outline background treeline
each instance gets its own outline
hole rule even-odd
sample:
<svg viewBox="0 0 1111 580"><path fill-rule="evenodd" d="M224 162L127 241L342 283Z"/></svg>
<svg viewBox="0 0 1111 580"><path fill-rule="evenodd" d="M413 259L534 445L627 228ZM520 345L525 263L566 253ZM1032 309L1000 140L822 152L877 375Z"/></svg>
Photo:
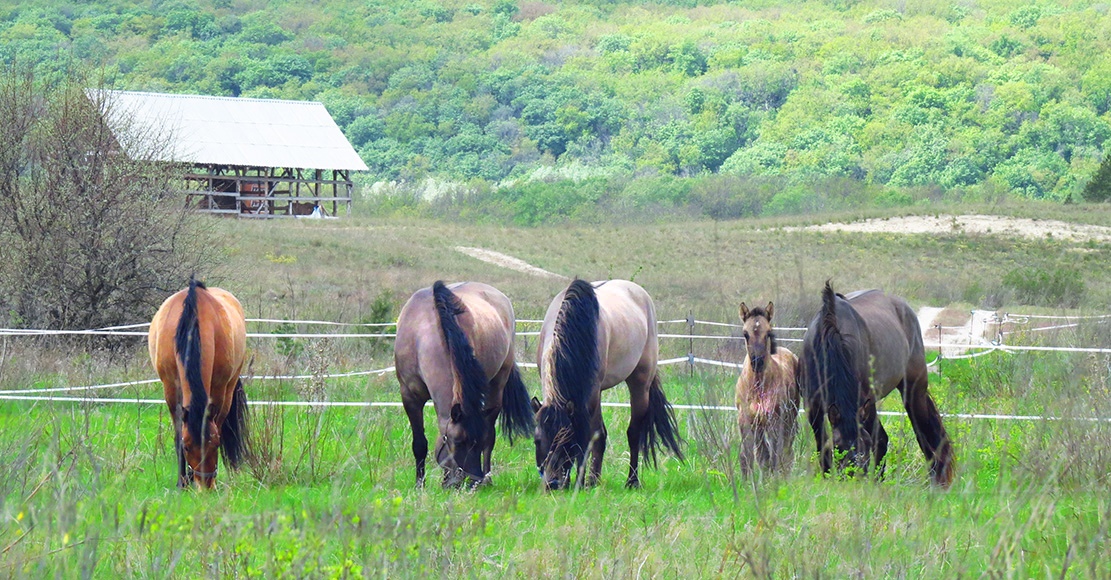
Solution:
<svg viewBox="0 0 1111 580"><path fill-rule="evenodd" d="M375 208L432 207L462 198L494 205L526 224L556 204L557 214L577 211L563 197L634 207L681 207L716 217L802 211L831 201L900 204L930 197L990 199L1002 195L1077 201L1111 145L1111 12L1108 3L1003 0L750 2L709 5L689 0L666 2L552 2L500 0L267 2L247 0L65 2L46 0L0 7L0 59L38 65L40 74L57 73L75 63L105 71L108 83L118 88L323 101L372 169L369 181L394 181L376 188Z"/></svg>

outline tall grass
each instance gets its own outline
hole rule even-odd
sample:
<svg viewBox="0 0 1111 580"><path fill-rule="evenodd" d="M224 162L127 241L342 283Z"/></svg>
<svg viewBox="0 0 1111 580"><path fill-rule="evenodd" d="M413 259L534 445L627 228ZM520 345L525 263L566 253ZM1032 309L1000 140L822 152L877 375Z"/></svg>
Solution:
<svg viewBox="0 0 1111 580"><path fill-rule="evenodd" d="M642 473L643 490L629 492L621 486L628 459L626 408L605 408L610 437L600 486L577 492L543 494L528 441L494 449L493 485L473 492L414 488L408 423L399 409L252 407L255 457L238 473L221 472L216 493L177 492L170 423L163 406L0 402L0 577L292 576L333 577L440 575L560 577L817 576L908 577L1109 575L1111 425L1070 419L1111 415L1111 357L1080 353L997 353L969 361L944 360L930 387L943 412L1000 412L1067 417L1059 422L945 420L956 447L959 479L948 493L927 485L927 467L905 417L883 417L891 438L885 481L817 476L811 435L801 419L793 470L785 476L739 475L734 415L726 411L679 411L680 429L688 443L686 464L669 458ZM227 266L217 283L237 294L252 317L373 322L391 318L411 292L437 279L489 281L513 299L518 318L538 318L563 283L486 264L452 250L457 244L498 250L559 273L590 278L633 277L653 295L661 318L735 319L737 302L775 300L778 326L801 326L816 312L819 287L828 277L842 290L878 285L918 303L945 304L1002 286L1005 274L1026 263L1048 267L1065 258L1080 266L1086 290L1075 312L1106 310L1111 291L1108 248L958 234L936 237L787 233L772 228L775 222L681 222L652 225L574 225L534 228L408 220L355 219L323 223L217 222ZM328 372L386 367L393 363L388 341L357 339L292 339L281 348L274 339L251 339L252 374L309 374L313 379L248 383L250 400L397 400L393 376L319 380ZM0 350L0 389L103 382L152 376L141 340L121 354L13 337ZM673 403L731 405L733 373L665 366L664 387ZM1094 325L1008 337L1008 343L1111 345L1111 325ZM698 355L736 362L741 356L738 341L695 342ZM159 385L122 389L121 396L159 397ZM663 340L663 357L686 354L686 341ZM518 353L526 361L535 353L535 339L519 336ZM1108 217L1088 210L1063 216L1098 223ZM626 400L622 386L605 393L604 401ZM531 370L524 378L535 395L538 380ZM435 437L435 420L427 410L427 435ZM881 408L902 410L895 394Z"/></svg>

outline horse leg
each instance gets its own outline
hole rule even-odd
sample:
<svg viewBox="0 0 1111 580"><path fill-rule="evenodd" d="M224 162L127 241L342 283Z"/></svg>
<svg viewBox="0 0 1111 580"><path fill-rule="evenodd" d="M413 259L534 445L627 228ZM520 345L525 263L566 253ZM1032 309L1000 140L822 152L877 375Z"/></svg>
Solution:
<svg viewBox="0 0 1111 580"><path fill-rule="evenodd" d="M747 477L752 473L755 460L755 447L757 444L755 429L751 424L740 421L740 443L739 458L741 473Z"/></svg>
<svg viewBox="0 0 1111 580"><path fill-rule="evenodd" d="M586 481L586 486L594 486L599 481L604 453L607 445L608 434L601 416L601 408L599 404L597 422L598 428L594 430L594 436L590 444L591 454L591 466Z"/></svg>
<svg viewBox="0 0 1111 580"><path fill-rule="evenodd" d="M885 466L885 456L888 449L889 436L883 426L882 421L877 418L876 424L877 426L877 434L875 448L876 480L881 480L884 478Z"/></svg>
<svg viewBox="0 0 1111 580"><path fill-rule="evenodd" d="M178 469L178 478L177 487L180 489L188 489L191 485L191 480L187 475L187 465L182 438L182 424L180 419L175 418L174 423L174 440Z"/></svg>
<svg viewBox="0 0 1111 580"><path fill-rule="evenodd" d="M876 427L883 428L879 424L876 401L871 393L862 395L865 400L859 411L860 433L860 439L855 450L857 466L863 474L867 472L874 453L877 459L877 469L879 465L879 434ZM886 442L884 445L886 453Z"/></svg>
<svg viewBox="0 0 1111 580"><path fill-rule="evenodd" d="M920 447L927 459L931 461L930 477L933 483L942 487L949 487L955 477L952 445L943 426L940 414L928 393L928 375L924 365L912 378L908 376L904 382L902 391L904 404Z"/></svg>
<svg viewBox="0 0 1111 580"><path fill-rule="evenodd" d="M630 394L630 422L627 431L627 435L630 451L630 467L626 483L627 488L640 488L639 471L639 460L641 452L641 442L643 438L643 430L650 427L648 423L649 401L649 389L655 370L654 368L645 369L637 368L626 381Z"/></svg>
<svg viewBox="0 0 1111 580"><path fill-rule="evenodd" d="M825 473L830 473L832 466L832 451L827 445L825 428L825 412L820 395L815 394L808 397L807 419L813 432L820 461L821 470Z"/></svg>
<svg viewBox="0 0 1111 580"><path fill-rule="evenodd" d="M409 390L404 390L402 398L405 411L410 423L412 434L412 451L415 459L416 477L416 487L423 487L425 476L425 464L428 452L428 442L425 434L423 409L427 399L411 394Z"/></svg>
<svg viewBox="0 0 1111 580"><path fill-rule="evenodd" d="M487 439L485 447L483 451L482 466L484 476L480 484L485 485L492 483L491 472L492 451L496 442L496 432L495 428L497 419L501 409L497 407L485 411L485 419L487 426Z"/></svg>

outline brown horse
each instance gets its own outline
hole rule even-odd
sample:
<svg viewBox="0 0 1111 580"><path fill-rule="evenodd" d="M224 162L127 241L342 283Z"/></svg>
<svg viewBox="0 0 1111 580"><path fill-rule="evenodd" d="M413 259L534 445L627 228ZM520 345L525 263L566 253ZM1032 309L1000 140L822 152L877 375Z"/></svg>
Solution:
<svg viewBox="0 0 1111 580"><path fill-rule="evenodd" d="M747 352L736 387L735 395L741 439L741 468L747 475L755 462L768 471L784 471L790 468L792 461L792 446L798 426L799 392L797 377L798 359L791 351L778 346L771 322L774 309L773 303L769 302L766 308L756 307L750 311L742 301L740 311Z"/></svg>
<svg viewBox="0 0 1111 580"><path fill-rule="evenodd" d="M416 463L416 483L423 486L428 445L424 430L423 406L431 398L436 411L440 435L435 448L435 458L444 470L443 486L448 487L460 485L468 478L475 484L488 481L495 438L495 423L500 413L502 431L511 441L514 435L526 436L533 428L526 387L521 379L514 355L515 319L510 300L497 289L482 283L464 282L446 286L438 280L432 287L419 290L409 299L399 315L395 345L395 365L403 403L412 431L412 449Z"/></svg>
<svg viewBox="0 0 1111 580"><path fill-rule="evenodd" d="M954 460L952 447L935 404L928 394L928 376L920 327L916 314L903 299L875 290L857 291L846 296L835 294L827 280L823 293L823 306L808 328L803 343L801 387L808 401L808 420L814 432L823 470L828 472L832 465L832 451L826 446L825 415L829 415L833 446L844 454L841 467L850 462L866 473L873 452L878 476L882 477L888 437L877 415L876 403L895 389L899 390L920 447L931 464L930 477L935 484L948 488L954 479Z"/></svg>
<svg viewBox="0 0 1111 580"><path fill-rule="evenodd" d="M223 452L225 465L235 470L246 456L248 445L246 396L240 378L245 355L246 330L243 308L233 295L219 288L206 288L204 284L191 279L188 287L165 300L153 318L149 331L148 344L151 361L163 384L165 399L173 421L178 467L178 486L184 488L192 482L203 488L214 488L217 471L217 446Z"/></svg>
<svg viewBox="0 0 1111 580"><path fill-rule="evenodd" d="M620 280L592 283L576 279L549 306L542 327L538 349L538 359L544 402L533 399L533 407L536 412L536 460L545 489L559 489L569 485L573 466L578 466L577 484L593 485L599 477L608 434L601 416L600 392L625 381L630 391L631 418L627 433L630 449L630 466L626 487L639 487L638 458L642 452L645 460L655 463L656 448L665 447L681 459L680 442L672 410L662 390L657 372L658 349L656 316L652 300L644 289L632 282ZM581 476L587 450L592 452L593 461L586 480Z"/></svg>

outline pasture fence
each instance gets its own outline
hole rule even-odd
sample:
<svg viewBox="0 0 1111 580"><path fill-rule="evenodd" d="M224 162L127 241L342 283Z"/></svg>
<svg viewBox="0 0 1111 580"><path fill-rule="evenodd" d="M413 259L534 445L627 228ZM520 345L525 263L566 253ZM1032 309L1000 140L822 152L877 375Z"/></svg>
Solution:
<svg viewBox="0 0 1111 580"><path fill-rule="evenodd" d="M945 330L963 330L969 326L930 325L930 329L937 331L938 341L923 343L927 349L937 349L937 356L929 364L936 367L945 359L975 358L995 353L1042 352L1062 352L1111 354L1111 348L1099 347L1052 346L1004 344L1005 337L1016 333L1037 332L1077 327L1084 322L1099 324L1111 321L1111 314L1083 316L1065 316L992 313L982 321L986 325L994 324L998 330L991 341L969 332L967 343L943 342ZM136 380L92 385L0 390L0 400L97 404L165 404L164 399L109 396L93 396L93 393L113 389L119 390L158 383L158 379ZM687 355L657 361L659 366L687 364L692 374L696 364L737 370L741 363L695 356L694 340L725 340L743 344L744 338L732 333L743 326L735 323L698 320L691 315L686 318L657 321L659 325L686 324L688 333L658 333L658 338L687 340ZM136 330L150 326L148 322L80 330L20 329L0 328L0 336L23 337L77 335L110 336L146 336L148 332ZM1067 417L986 413L942 413L945 418L984 420L1111 422L1111 417ZM402 403L395 401L323 401L267 400L248 402L253 406L324 407L399 407ZM379 369L323 374L261 375L242 376L244 380L265 381L333 379L367 376L382 376L395 370L393 366ZM396 338L396 332L325 333L317 332L251 332L246 336L259 339L302 338ZM261 324L270 323L382 329L396 327L395 323L350 323L329 321L252 318L246 322ZM672 404L673 409L697 411L736 411L734 406ZM1003 331L1004 326L1030 325L1032 320L1063 321L1066 323ZM730 334L695 334L695 326L730 329ZM790 333L806 332L806 327L776 327L777 332ZM542 320L518 319L517 325L540 325ZM627 402L604 402L605 407L629 407ZM780 342L802 342L802 337L780 337ZM517 336L538 336L540 331L518 331ZM518 362L520 367L537 369L536 363ZM880 411L883 416L902 416L900 412ZM946 349L964 351L960 354L944 354ZM80 393L84 396L58 396L59 393Z"/></svg>

